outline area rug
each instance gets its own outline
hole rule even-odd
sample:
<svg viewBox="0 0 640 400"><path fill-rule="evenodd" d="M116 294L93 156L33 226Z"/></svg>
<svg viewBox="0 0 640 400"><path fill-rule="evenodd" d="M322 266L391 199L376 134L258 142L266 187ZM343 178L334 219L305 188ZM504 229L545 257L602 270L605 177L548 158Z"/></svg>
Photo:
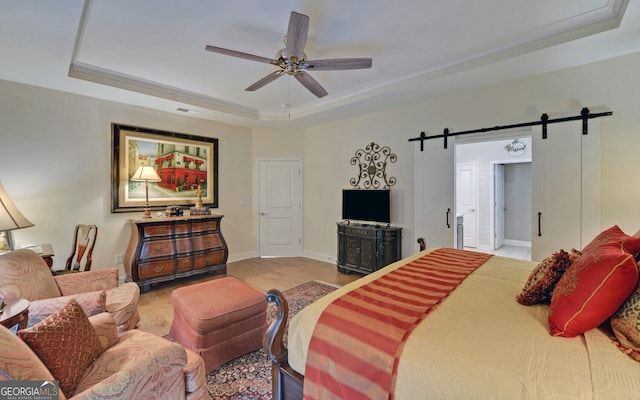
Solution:
<svg viewBox="0 0 640 400"><path fill-rule="evenodd" d="M210 399L223 400L231 399L254 400L271 399L271 364L264 350L260 349L233 360L208 374L207 379ZM317 281L311 281L283 292L289 304L289 319L309 304L338 288L329 284ZM275 304L269 304L267 311L267 323L270 324L276 316L276 308Z"/></svg>

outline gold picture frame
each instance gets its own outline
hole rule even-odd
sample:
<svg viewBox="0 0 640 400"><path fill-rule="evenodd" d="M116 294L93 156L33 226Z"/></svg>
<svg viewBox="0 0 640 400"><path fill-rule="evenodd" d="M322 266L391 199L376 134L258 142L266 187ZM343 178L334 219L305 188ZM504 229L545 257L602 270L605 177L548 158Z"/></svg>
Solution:
<svg viewBox="0 0 640 400"><path fill-rule="evenodd" d="M146 203L144 182L134 182L129 179L140 165L152 165L161 178L160 182L149 182L149 205L152 210L163 210L168 206L188 206L196 203L198 190L200 190L204 207L218 208L218 139L113 123L112 124L112 213L143 211Z"/></svg>

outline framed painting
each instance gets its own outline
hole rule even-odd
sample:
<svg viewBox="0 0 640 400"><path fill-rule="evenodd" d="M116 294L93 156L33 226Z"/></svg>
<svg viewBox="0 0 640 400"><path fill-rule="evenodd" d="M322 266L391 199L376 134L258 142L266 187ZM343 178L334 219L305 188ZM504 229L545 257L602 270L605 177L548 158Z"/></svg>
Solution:
<svg viewBox="0 0 640 400"><path fill-rule="evenodd" d="M196 203L199 191L204 206L218 208L218 139L112 123L112 213L142 211L146 204L146 191L145 182L134 181L130 179L140 166L152 166L160 177L160 182L149 182L148 193L149 206L153 210L163 210L168 206L190 206Z"/></svg>

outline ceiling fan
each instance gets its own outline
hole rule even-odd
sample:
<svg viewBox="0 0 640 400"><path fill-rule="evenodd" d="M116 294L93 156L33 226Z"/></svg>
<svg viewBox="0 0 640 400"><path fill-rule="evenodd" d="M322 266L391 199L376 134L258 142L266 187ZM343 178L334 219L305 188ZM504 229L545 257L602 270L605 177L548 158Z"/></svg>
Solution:
<svg viewBox="0 0 640 400"><path fill-rule="evenodd" d="M317 71L338 70L359 69L372 68L372 58L343 58L312 60L308 60L304 50L307 38L309 25L309 17L296 12L291 12L287 33L285 37L285 48L277 52L274 59L209 45L205 46L206 50L222 54L250 60L274 65L279 69L260 79L245 89L247 91L254 91L264 86L285 74L294 76L302 85L319 98L326 96L328 92L306 71L319 70Z"/></svg>

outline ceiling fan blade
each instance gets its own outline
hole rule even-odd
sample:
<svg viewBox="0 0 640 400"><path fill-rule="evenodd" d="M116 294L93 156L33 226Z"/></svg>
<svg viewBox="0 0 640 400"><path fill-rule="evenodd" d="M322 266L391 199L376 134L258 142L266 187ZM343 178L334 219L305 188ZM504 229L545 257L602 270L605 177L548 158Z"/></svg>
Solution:
<svg viewBox="0 0 640 400"><path fill-rule="evenodd" d="M335 59L329 59L313 60L305 62L303 69L312 70L337 70L360 69L371 68L372 64L372 58L337 58Z"/></svg>
<svg viewBox="0 0 640 400"><path fill-rule="evenodd" d="M302 85L315 95L320 98L325 97L328 93L314 78L304 71L298 71L294 76Z"/></svg>
<svg viewBox="0 0 640 400"><path fill-rule="evenodd" d="M235 57L246 59L259 62L271 64L275 64L274 60L268 58L250 54L233 50L223 48L209 45L205 45L205 49L209 51Z"/></svg>
<svg viewBox="0 0 640 400"><path fill-rule="evenodd" d="M283 71L282 70L278 70L262 78L251 85L244 90L247 91L254 91L264 86L278 78L283 75Z"/></svg>
<svg viewBox="0 0 640 400"><path fill-rule="evenodd" d="M309 26L309 17L305 15L295 12L291 12L286 39L285 57L289 58L293 56L298 60L302 58L307 38Z"/></svg>

